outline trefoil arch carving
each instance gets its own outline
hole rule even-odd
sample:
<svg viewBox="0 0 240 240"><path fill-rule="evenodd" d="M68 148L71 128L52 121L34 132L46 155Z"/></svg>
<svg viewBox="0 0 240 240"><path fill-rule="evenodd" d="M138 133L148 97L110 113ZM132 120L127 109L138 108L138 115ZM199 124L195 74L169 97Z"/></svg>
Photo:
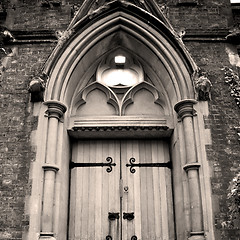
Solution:
<svg viewBox="0 0 240 240"><path fill-rule="evenodd" d="M100 90L105 95L106 99L106 103L114 107L115 111L113 115L122 116L127 116L126 109L131 105L137 104L136 103L139 98L146 104L152 105L153 109L155 104L159 109L157 112L162 114L155 114L158 115L165 115L164 111L168 112L164 110L164 101L160 98L160 94L158 90L151 84L145 81L129 88L126 88L123 97L119 97L111 88L103 84L98 82L94 82L89 85L82 90L79 94L77 94L72 113L71 115L77 116L77 115L81 116L78 110L87 103L93 100L89 100L89 94L95 91ZM141 108L136 110L134 115L139 116L144 115L144 112L146 109L144 105L142 105ZM98 114L93 112L92 112L91 116L97 118ZM135 98L137 94L142 95L136 100ZM98 103L96 102L91 102L92 106ZM106 116L110 114L106 112ZM94 93L97 95L97 92ZM91 107L91 105L88 106Z"/></svg>

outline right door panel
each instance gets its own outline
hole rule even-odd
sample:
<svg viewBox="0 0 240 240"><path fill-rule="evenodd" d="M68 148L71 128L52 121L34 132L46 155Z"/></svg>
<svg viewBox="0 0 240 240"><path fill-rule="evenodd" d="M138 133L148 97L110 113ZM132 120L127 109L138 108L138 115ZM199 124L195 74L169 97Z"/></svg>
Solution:
<svg viewBox="0 0 240 240"><path fill-rule="evenodd" d="M170 169L166 167L157 167L155 163L166 163L170 161L169 154L168 143L160 140L127 140L121 142L121 161L123 189L122 200L122 212L129 214L134 213L134 219L122 219L122 235L124 240L130 239L134 240L138 239L147 240L175 240L172 192L171 173ZM130 170L130 166L126 166L132 158L136 159L134 163L139 165L132 168L132 173Z"/></svg>

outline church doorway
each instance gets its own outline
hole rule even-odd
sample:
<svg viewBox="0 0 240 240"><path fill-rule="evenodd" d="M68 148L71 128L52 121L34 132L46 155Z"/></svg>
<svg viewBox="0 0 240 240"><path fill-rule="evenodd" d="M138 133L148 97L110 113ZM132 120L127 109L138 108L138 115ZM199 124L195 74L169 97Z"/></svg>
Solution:
<svg viewBox="0 0 240 240"><path fill-rule="evenodd" d="M88 5L84 4L70 25L66 34L67 38L61 40L47 62L44 71L49 77L44 97L45 101L40 107L39 116L38 139L36 160L33 164L33 189L31 204L29 239L41 239L76 240L103 239L132 240L139 239L150 240L189 239L194 240L213 239L213 224L209 166L207 161L205 145L210 143L209 131L204 126L204 117L208 112L206 103L196 101L194 81L198 69L183 44L174 33L167 20L153 2L143 10L142 5L127 4L121 1L112 1L96 8L100 11L94 11L94 15L86 15L89 11ZM91 7L95 1L89 1Z"/></svg>
<svg viewBox="0 0 240 240"><path fill-rule="evenodd" d="M72 152L72 159L70 167L71 175L70 198L69 225L69 240L98 239L114 240L161 239L175 240L172 192L171 173L171 163L169 153L168 143L164 140L154 139L122 140L103 140L78 140L73 143Z"/></svg>

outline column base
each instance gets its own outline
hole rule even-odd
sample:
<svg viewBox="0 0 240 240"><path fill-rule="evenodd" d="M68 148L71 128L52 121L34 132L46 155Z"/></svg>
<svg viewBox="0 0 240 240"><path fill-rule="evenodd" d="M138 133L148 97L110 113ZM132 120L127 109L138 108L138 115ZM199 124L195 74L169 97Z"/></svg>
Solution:
<svg viewBox="0 0 240 240"><path fill-rule="evenodd" d="M42 232L41 231L39 240L56 240L55 236L54 238L54 233L52 232Z"/></svg>
<svg viewBox="0 0 240 240"><path fill-rule="evenodd" d="M56 238L51 236L40 236L39 240L56 240Z"/></svg>
<svg viewBox="0 0 240 240"><path fill-rule="evenodd" d="M191 232L190 234L191 236L187 239L190 240L205 240L204 232Z"/></svg>
<svg viewBox="0 0 240 240"><path fill-rule="evenodd" d="M47 236L40 236L39 240L56 240L56 238L55 237Z"/></svg>

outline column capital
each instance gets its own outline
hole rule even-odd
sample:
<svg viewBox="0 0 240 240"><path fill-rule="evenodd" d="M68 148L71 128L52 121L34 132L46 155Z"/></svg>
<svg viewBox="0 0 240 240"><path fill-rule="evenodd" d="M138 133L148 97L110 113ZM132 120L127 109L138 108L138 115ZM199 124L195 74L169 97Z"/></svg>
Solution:
<svg viewBox="0 0 240 240"><path fill-rule="evenodd" d="M197 101L193 99L184 99L186 100L182 100L179 102L174 106L174 110L177 112L178 116L182 119L186 117L193 117L196 113L195 108L194 110L193 105L197 103Z"/></svg>
<svg viewBox="0 0 240 240"><path fill-rule="evenodd" d="M191 163L189 163L183 166L183 168L186 172L190 170L198 170L201 166L199 163L195 162Z"/></svg>
<svg viewBox="0 0 240 240"><path fill-rule="evenodd" d="M46 171L52 171L56 172L59 171L59 167L57 165L51 164L45 164L41 167Z"/></svg>
<svg viewBox="0 0 240 240"><path fill-rule="evenodd" d="M56 119L60 120L65 112L66 112L67 108L64 104L58 101L54 100L51 100L44 102L45 103L43 104L48 106L48 110L46 111L48 119L49 118L58 118Z"/></svg>

